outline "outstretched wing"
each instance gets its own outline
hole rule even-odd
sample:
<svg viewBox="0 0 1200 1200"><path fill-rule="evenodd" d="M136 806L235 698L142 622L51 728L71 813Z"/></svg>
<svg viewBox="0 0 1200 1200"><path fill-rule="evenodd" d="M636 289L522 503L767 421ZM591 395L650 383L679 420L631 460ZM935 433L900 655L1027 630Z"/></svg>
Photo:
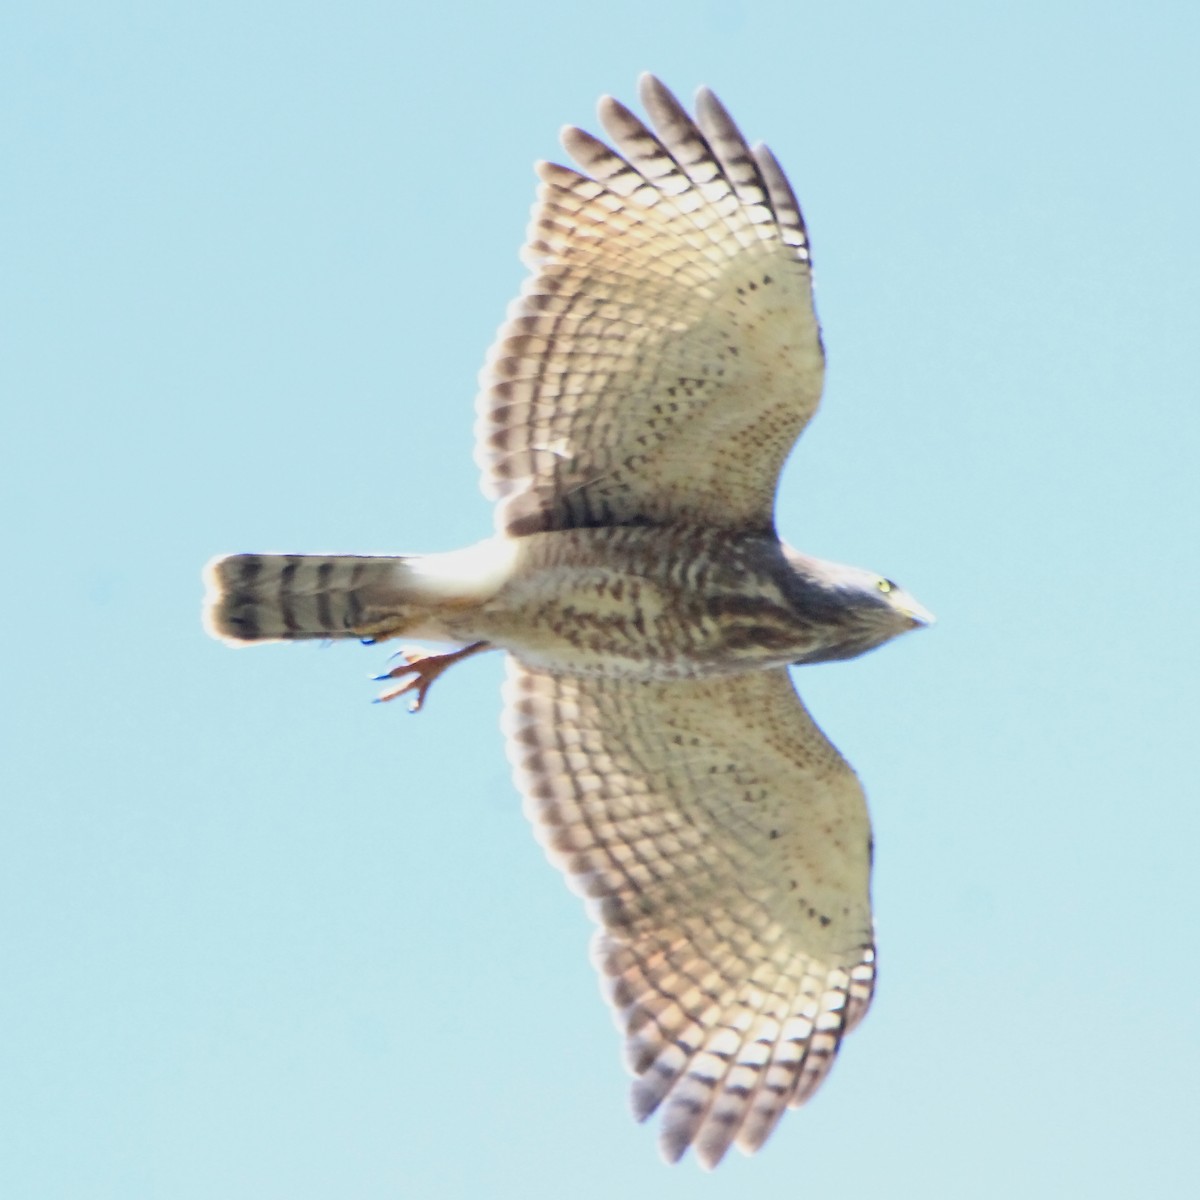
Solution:
<svg viewBox="0 0 1200 1200"><path fill-rule="evenodd" d="M819 402L825 364L812 297L808 240L798 204L778 162L764 145L750 149L718 99L705 88L697 94L695 122L661 82L645 74L639 88L653 131L612 97L599 102L600 119L620 154L578 128L565 128L561 142L584 172L543 162L538 168L542 182L522 258L533 270L489 354L477 407L476 450L486 494L498 500L497 529L514 534L582 526L691 520L728 528L772 528L774 492L785 457Z"/></svg>
<svg viewBox="0 0 1200 1200"><path fill-rule="evenodd" d="M854 773L809 717L784 669L706 680L663 683L557 676L531 671L510 658L504 717L510 757L539 839L599 924L592 953L625 1040L636 1114L643 1119L662 1106L661 1149L673 1162L692 1144L703 1166L715 1166L732 1142L748 1153L761 1146L785 1108L806 1100L827 1072L843 1035L867 1010L874 979L874 950L869 898L870 832L864 796Z"/></svg>

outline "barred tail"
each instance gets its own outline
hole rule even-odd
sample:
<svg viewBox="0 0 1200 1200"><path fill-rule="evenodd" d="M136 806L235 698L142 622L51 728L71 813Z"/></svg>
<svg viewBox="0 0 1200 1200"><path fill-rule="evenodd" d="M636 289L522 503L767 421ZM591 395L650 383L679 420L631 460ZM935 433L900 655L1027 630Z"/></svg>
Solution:
<svg viewBox="0 0 1200 1200"><path fill-rule="evenodd" d="M429 613L428 604L420 604L407 558L393 557L239 554L213 560L206 570L205 626L214 637L236 643L292 639L380 638L406 633Z"/></svg>

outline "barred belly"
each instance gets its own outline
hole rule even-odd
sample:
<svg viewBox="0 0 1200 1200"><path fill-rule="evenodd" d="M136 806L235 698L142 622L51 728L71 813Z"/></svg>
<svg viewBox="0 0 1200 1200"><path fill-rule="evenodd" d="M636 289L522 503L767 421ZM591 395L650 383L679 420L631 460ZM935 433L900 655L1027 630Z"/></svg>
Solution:
<svg viewBox="0 0 1200 1200"><path fill-rule="evenodd" d="M508 581L493 598L465 618L462 636L479 637L509 651L529 666L558 673L644 679L674 679L735 673L793 662L813 645L814 629L796 615L778 582L786 568L774 538L682 526L571 529L520 537L517 561Z"/></svg>

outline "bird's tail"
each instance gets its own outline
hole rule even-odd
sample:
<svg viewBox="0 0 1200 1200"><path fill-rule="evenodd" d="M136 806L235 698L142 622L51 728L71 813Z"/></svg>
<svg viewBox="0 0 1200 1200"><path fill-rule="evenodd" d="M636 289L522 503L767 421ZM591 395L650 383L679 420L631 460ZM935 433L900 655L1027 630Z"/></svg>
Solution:
<svg viewBox="0 0 1200 1200"><path fill-rule="evenodd" d="M411 564L419 559L388 557L238 554L213 560L206 569L205 626L212 635L226 642L243 643L276 640L353 638L377 640L396 635L422 636L417 629L428 622L432 597L425 595Z"/></svg>

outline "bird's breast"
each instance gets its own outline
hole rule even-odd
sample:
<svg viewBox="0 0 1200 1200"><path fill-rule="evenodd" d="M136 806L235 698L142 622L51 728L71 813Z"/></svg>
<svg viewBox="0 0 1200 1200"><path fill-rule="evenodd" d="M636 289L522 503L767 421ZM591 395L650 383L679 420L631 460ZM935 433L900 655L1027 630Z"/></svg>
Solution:
<svg viewBox="0 0 1200 1200"><path fill-rule="evenodd" d="M510 651L530 666L559 673L651 679L665 679L727 674L796 661L811 647L812 632L798 621L778 582L779 544L770 537L682 527L611 527L538 533L518 539L512 572L499 593L472 614L472 625L459 636L484 639Z"/></svg>

